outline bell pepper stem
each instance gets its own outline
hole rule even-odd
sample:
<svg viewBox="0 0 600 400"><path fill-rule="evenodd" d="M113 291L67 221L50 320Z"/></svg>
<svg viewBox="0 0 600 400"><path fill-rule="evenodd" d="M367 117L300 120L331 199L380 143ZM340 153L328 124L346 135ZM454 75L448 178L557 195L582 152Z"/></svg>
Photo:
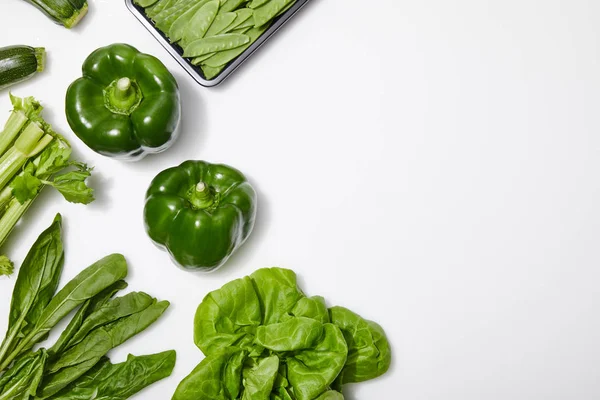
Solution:
<svg viewBox="0 0 600 400"><path fill-rule="evenodd" d="M202 182L198 182L189 192L188 199L192 205L193 208L198 209L206 209L212 206L215 201L215 197L209 186Z"/></svg>
<svg viewBox="0 0 600 400"><path fill-rule="evenodd" d="M105 104L108 109L114 113L126 115L130 115L141 102L142 98L141 92L137 86L137 84L127 77L123 77L112 82L105 90Z"/></svg>

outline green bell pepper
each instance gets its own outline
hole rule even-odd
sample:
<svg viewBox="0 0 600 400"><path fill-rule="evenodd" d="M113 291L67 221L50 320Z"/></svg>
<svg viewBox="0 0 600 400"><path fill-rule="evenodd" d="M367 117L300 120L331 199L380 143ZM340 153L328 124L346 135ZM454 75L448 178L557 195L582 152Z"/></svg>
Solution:
<svg viewBox="0 0 600 400"><path fill-rule="evenodd" d="M256 210L256 192L240 171L226 165L209 163L201 161L186 161L180 165L163 171L156 176L147 191L144 212L144 218L146 231L155 244L169 252L175 263L185 269L211 271L223 265L227 260L244 242L250 234L254 225Z"/></svg>
<svg viewBox="0 0 600 400"><path fill-rule="evenodd" d="M137 160L150 153L158 153L168 148L175 140L180 117L180 99L178 86L175 79L161 61L150 55L141 53L133 47L125 44L114 44L95 50L85 61L82 68L83 76L71 84L66 95L66 115L70 126L77 136L91 149L103 155L124 159Z"/></svg>

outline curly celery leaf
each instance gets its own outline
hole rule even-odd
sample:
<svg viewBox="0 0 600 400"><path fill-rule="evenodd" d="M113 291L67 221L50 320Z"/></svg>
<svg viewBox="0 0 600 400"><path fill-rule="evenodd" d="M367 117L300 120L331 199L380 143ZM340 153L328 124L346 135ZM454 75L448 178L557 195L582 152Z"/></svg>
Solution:
<svg viewBox="0 0 600 400"><path fill-rule="evenodd" d="M93 189L92 189L86 185L86 179L91 176L91 169L84 164L77 164L78 170L68 172L59 175L55 175L52 181L43 181L44 183L53 187L59 191L68 202L75 203L88 204L92 202L94 199Z"/></svg>
<svg viewBox="0 0 600 400"><path fill-rule="evenodd" d="M331 322L340 328L348 345L348 359L345 366L337 380L338 385L349 383L360 382L375 378L385 373L389 368L391 361L391 352L389 344L384 331L378 324L364 319L355 313L343 307L332 307L330 311Z"/></svg>
<svg viewBox="0 0 600 400"><path fill-rule="evenodd" d="M225 348L203 359L201 363L185 378L181 381L176 390L172 400L237 400L241 390L242 381L241 378L245 359L247 352L236 348Z"/></svg>
<svg viewBox="0 0 600 400"><path fill-rule="evenodd" d="M273 389L274 383L278 373L280 360L276 355L274 355L269 357L261 359L255 362L249 363L249 366L244 367L243 376L244 391L241 400L268 400Z"/></svg>
<svg viewBox="0 0 600 400"><path fill-rule="evenodd" d="M158 302L154 300L153 304L140 311L126 317L120 318L89 332L82 341L64 351L47 369L41 389L39 397L45 399L57 393L91 369L106 353L147 328L161 316L169 305L167 301ZM118 318L119 312L117 311L114 318Z"/></svg>
<svg viewBox="0 0 600 400"><path fill-rule="evenodd" d="M332 324L324 324L324 334L320 342L311 348L294 353L293 356L287 358L287 377L293 389L294 394L298 400L312 400L328 389L342 370L347 359L348 349L345 339L340 329L336 326Z"/></svg>
<svg viewBox="0 0 600 400"><path fill-rule="evenodd" d="M13 291L9 315L8 330L0 348L0 364L5 364L0 371L10 364L7 360L13 350L32 330L54 295L63 269L64 255L61 233L61 217L58 213L51 226L41 233L27 254L20 269Z"/></svg>
<svg viewBox="0 0 600 400"><path fill-rule="evenodd" d="M70 165L71 165L70 158L72 151L67 141L56 139L42 151L42 153L31 163L36 174L33 174L41 179L46 179L51 175L60 171Z"/></svg>
<svg viewBox="0 0 600 400"><path fill-rule="evenodd" d="M127 361L117 364L111 364L109 359L105 357L100 361L89 371L60 392L50 397L49 400L97 399L118 400L125 400L151 384L171 375L176 361L176 351L167 351L161 353L143 356L128 355Z"/></svg>
<svg viewBox="0 0 600 400"><path fill-rule="evenodd" d="M196 312L194 326L194 338L196 345L208 356L221 348L229 346L236 346L248 351L252 355L259 355L263 349L255 343L255 336L258 326L282 322L289 317L294 305L304 296L297 286L295 273L290 270L278 268L265 268L257 271L250 276L235 280L226 284L222 288L208 294L199 306Z"/></svg>
<svg viewBox="0 0 600 400"><path fill-rule="evenodd" d="M23 173L14 178L10 185L12 192L13 196L22 204L31 199L35 198L39 191L42 185L42 181L27 171L24 171Z"/></svg>
<svg viewBox="0 0 600 400"><path fill-rule="evenodd" d="M11 275L14 271L14 264L7 256L3 255L1 256L0 257L0 276L6 275L7 276Z"/></svg>
<svg viewBox="0 0 600 400"><path fill-rule="evenodd" d="M291 314L295 316L302 317L310 318L320 322L324 324L330 322L329 311L326 306L324 298L320 296L314 296L309 298L307 297L301 298L292 309Z"/></svg>
<svg viewBox="0 0 600 400"><path fill-rule="evenodd" d="M101 307L119 291L125 289L127 285L126 281L121 280L108 287L92 298L86 300L75 314L57 341L48 351L52 359L52 357L62 352L68 347L69 347L73 338L81 328L86 318Z"/></svg>
<svg viewBox="0 0 600 400"><path fill-rule="evenodd" d="M72 311L88 299L93 297L118 281L123 279L127 274L127 265L123 256L119 254L111 254L98 261L82 271L62 288L47 304L36 319L32 321L28 334L24 338L20 339L18 345L9 347L13 349L9 356L0 358L0 371L5 368L22 352L29 349L47 335L53 327Z"/></svg>
<svg viewBox="0 0 600 400"><path fill-rule="evenodd" d="M36 197L43 185L50 185L59 191L67 201L74 203L89 204L94 200L93 190L86 185L86 181L91 175L92 169L85 164L69 161L71 150L69 146L59 140L55 140L32 162L27 163L22 173L13 179L10 185L13 194L21 204ZM71 166L75 166L75 170L56 175L50 180L51 175Z"/></svg>
<svg viewBox="0 0 600 400"><path fill-rule="evenodd" d="M258 327L256 335L256 342L269 350L279 352L303 350L313 347L323 334L325 325L313 319L302 317L292 317L284 322L261 326Z"/></svg>
<svg viewBox="0 0 600 400"><path fill-rule="evenodd" d="M261 324L262 316L260 303L252 282L249 276L229 282L219 289L208 294L203 300L196 311L194 323L194 339L197 346L207 355L213 354L225 347L236 346L252 352L255 348L254 341L254 335L257 327ZM256 351L260 353L261 349Z"/></svg>
<svg viewBox="0 0 600 400"><path fill-rule="evenodd" d="M43 108L39 102L33 97L29 97L21 98L16 96L9 94L11 102L13 106L14 111L22 112L28 119L33 120L38 120Z"/></svg>
<svg viewBox="0 0 600 400"><path fill-rule="evenodd" d="M21 358L7 371L2 376L0 380L0 400L27 399L35 395L42 378L47 357L47 353L43 348L34 353L31 353Z"/></svg>

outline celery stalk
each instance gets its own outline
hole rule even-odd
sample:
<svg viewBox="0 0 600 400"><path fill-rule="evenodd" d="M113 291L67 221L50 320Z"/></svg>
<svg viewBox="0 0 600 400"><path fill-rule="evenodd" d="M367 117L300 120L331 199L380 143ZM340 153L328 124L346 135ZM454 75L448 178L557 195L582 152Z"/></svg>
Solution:
<svg viewBox="0 0 600 400"><path fill-rule="evenodd" d="M36 122L30 122L17 139L12 147L6 151L0 159L0 190L2 190L19 170L24 166L28 159L34 156L43 150L53 139L51 135L47 135L41 127Z"/></svg>

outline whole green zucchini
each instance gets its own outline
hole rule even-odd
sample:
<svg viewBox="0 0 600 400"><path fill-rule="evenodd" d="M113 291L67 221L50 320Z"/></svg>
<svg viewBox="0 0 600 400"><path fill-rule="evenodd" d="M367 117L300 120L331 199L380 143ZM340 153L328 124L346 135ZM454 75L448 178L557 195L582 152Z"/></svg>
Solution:
<svg viewBox="0 0 600 400"><path fill-rule="evenodd" d="M87 14L88 6L87 0L24 0L36 6L50 18L57 23L69 28L73 27Z"/></svg>
<svg viewBox="0 0 600 400"><path fill-rule="evenodd" d="M30 78L37 73L43 71L45 59L45 49L32 47L23 45L18 45L0 48L0 90L9 86Z"/></svg>

